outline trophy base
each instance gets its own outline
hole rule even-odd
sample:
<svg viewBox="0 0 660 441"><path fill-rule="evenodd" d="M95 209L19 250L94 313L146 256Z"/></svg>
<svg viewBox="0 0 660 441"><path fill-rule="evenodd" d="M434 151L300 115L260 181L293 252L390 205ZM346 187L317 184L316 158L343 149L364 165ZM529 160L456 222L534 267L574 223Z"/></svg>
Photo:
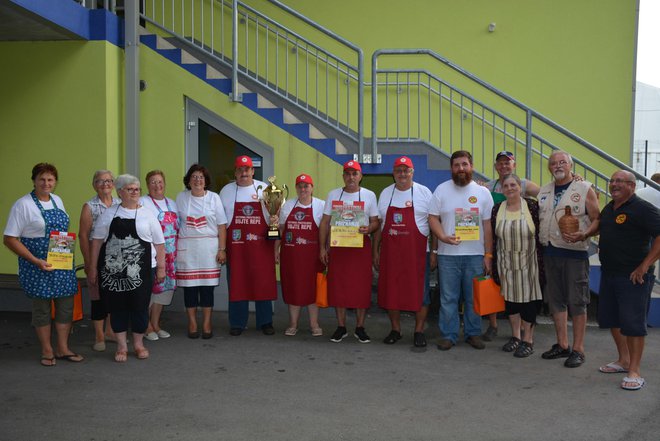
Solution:
<svg viewBox="0 0 660 441"><path fill-rule="evenodd" d="M268 230L267 235L267 239L272 240L279 240L281 239L279 230Z"/></svg>

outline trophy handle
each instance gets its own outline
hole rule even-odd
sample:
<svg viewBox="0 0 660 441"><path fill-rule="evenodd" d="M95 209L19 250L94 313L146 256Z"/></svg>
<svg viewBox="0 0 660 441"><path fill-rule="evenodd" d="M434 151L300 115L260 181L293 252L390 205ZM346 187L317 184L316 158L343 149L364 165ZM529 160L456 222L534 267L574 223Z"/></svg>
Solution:
<svg viewBox="0 0 660 441"><path fill-rule="evenodd" d="M289 189L287 185L286 184L282 184L284 185L282 186L284 190L286 190L285 200L288 199L289 195Z"/></svg>

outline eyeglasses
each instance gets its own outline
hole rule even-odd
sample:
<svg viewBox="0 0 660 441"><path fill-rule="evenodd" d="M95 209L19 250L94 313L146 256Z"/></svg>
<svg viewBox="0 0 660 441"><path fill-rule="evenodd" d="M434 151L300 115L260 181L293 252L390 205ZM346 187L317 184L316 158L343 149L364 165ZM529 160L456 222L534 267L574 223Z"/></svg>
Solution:
<svg viewBox="0 0 660 441"><path fill-rule="evenodd" d="M610 184L617 184L628 183L632 183L636 181L626 180L617 178L609 181Z"/></svg>
<svg viewBox="0 0 660 441"><path fill-rule="evenodd" d="M148 183L151 185L163 184L165 182L161 180L152 180Z"/></svg>
<svg viewBox="0 0 660 441"><path fill-rule="evenodd" d="M192 175L190 179L193 180L197 181L201 181L205 180L205 177L202 175Z"/></svg>
<svg viewBox="0 0 660 441"><path fill-rule="evenodd" d="M96 180L95 179L95 184L98 185L109 185L114 183L114 180L112 179L107 179L103 180L100 179Z"/></svg>
<svg viewBox="0 0 660 441"><path fill-rule="evenodd" d="M406 175L412 173L412 169L410 168L402 168L400 169L394 169L393 172L395 174L402 174Z"/></svg>
<svg viewBox="0 0 660 441"><path fill-rule="evenodd" d="M552 167L559 166L563 167L569 164L569 162L565 160L562 160L555 162L556 161L552 161L548 164Z"/></svg>
<svg viewBox="0 0 660 441"><path fill-rule="evenodd" d="M141 189L139 188L123 188L122 190L126 191L127 193L136 194L134 193L139 193Z"/></svg>

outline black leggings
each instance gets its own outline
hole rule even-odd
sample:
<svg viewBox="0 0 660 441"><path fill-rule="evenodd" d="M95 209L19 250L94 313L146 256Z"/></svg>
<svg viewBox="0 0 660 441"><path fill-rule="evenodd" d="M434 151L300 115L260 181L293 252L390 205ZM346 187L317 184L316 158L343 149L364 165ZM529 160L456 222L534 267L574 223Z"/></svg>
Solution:
<svg viewBox="0 0 660 441"><path fill-rule="evenodd" d="M215 286L196 286L194 287L184 287L184 303L186 308L207 307L214 307L214 290Z"/></svg>
<svg viewBox="0 0 660 441"><path fill-rule="evenodd" d="M542 300L538 300L524 303L505 302L505 306L507 314L511 315L520 314L522 320L532 324L536 324L536 317L542 305Z"/></svg>

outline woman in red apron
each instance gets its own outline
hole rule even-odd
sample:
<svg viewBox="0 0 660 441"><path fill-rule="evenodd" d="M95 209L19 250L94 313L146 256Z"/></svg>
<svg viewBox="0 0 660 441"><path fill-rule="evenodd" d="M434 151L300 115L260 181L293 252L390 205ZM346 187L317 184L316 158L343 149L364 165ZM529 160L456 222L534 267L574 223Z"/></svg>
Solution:
<svg viewBox="0 0 660 441"><path fill-rule="evenodd" d="M384 340L385 344L393 344L401 338L400 311L416 311L416 327L414 335L414 346L419 347L426 347L426 341L423 331L427 308L424 304L426 261L426 249L428 241L428 203L433 195L427 187L413 182L414 167L409 157L400 157L395 161L393 172L395 183L381 192L379 207L384 224L381 234L377 236L374 263L379 266L378 299L379 306L387 310L391 322L392 330ZM420 227L425 228L424 232L420 231Z"/></svg>
<svg viewBox="0 0 660 441"><path fill-rule="evenodd" d="M376 197L372 191L359 187L362 176L360 164L354 161L348 161L344 166L343 179L346 186L331 191L326 200L323 219L320 228L320 257L323 264L328 266L328 303L336 309L338 326L330 340L334 342L340 342L348 335L346 325L346 308L356 308L357 321L354 336L362 343L369 343L370 339L365 330L364 325L367 310L371 303L372 267L372 255L370 234L375 232L379 226ZM359 226L359 233L363 235L363 247L348 247L330 246L331 230L331 216L333 204L361 205L368 220L368 225Z"/></svg>
<svg viewBox="0 0 660 441"><path fill-rule="evenodd" d="M302 174L296 178L296 185L297 199L288 200L281 209L280 222L281 240L276 242L276 249L279 253L280 277L284 302L288 305L289 315L289 326L285 331L286 336L296 336L301 308L306 305L308 309L311 331L313 336L322 336L322 331L318 322L318 308L316 304L316 275L324 270L319 258L319 230L318 226L322 217L324 202L319 199L313 197L313 181L310 175Z"/></svg>

